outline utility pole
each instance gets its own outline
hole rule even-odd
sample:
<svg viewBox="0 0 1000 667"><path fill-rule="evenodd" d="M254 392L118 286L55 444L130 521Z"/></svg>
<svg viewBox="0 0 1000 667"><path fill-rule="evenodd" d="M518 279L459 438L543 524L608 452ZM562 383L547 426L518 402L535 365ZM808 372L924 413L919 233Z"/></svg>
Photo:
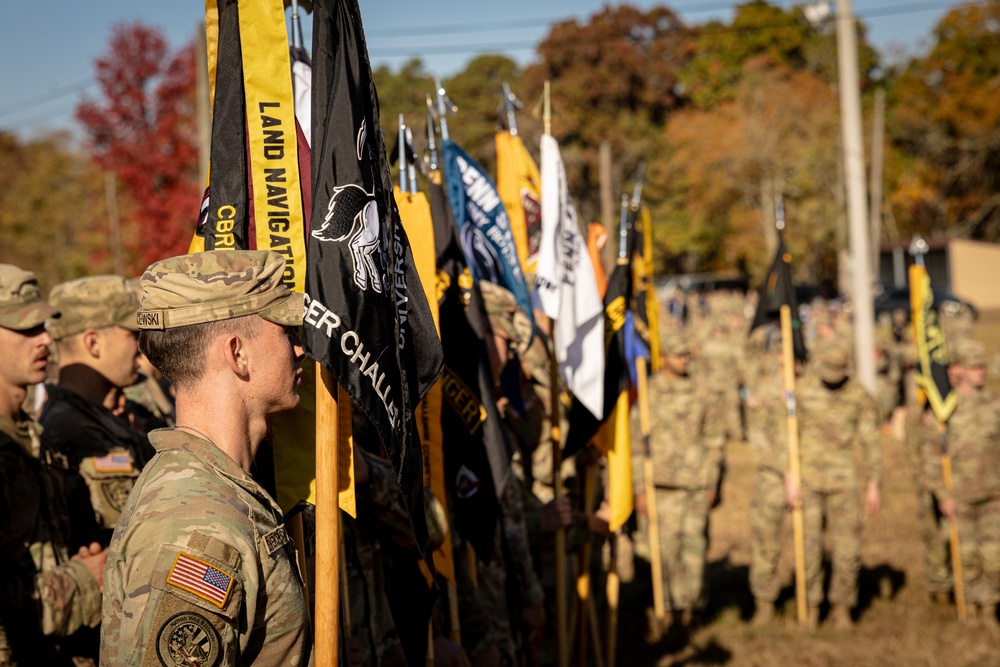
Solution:
<svg viewBox="0 0 1000 667"><path fill-rule="evenodd" d="M871 393L875 392L874 337L874 310L871 275L870 232L866 208L864 151L863 146L856 32L851 0L837 0L837 23L836 27L841 114L845 165L851 265L851 288L854 307L855 340L856 350L855 358L859 382Z"/></svg>
<svg viewBox="0 0 1000 667"><path fill-rule="evenodd" d="M609 240L617 237L618 230L618 221L614 215L615 206L613 193L611 148L609 142L603 140L599 147L599 169L600 191L601 221L606 230ZM606 243L601 252L601 259L607 273L609 276L615 264L616 259L614 243Z"/></svg>
<svg viewBox="0 0 1000 667"><path fill-rule="evenodd" d="M885 100L885 90L880 88L875 93L873 116L872 155L870 178L871 224L873 269L875 280L880 282L881 274L880 267L882 219L883 167L884 140Z"/></svg>
<svg viewBox="0 0 1000 667"><path fill-rule="evenodd" d="M211 128L211 114L208 75L208 64L206 30L204 23L200 23L198 28L196 66L196 98L195 102L199 155L199 184L207 185L210 160Z"/></svg>
<svg viewBox="0 0 1000 667"><path fill-rule="evenodd" d="M110 172L105 172L105 181L106 207L108 216L112 256L115 275L126 276L119 212L118 207L116 180L114 174Z"/></svg>

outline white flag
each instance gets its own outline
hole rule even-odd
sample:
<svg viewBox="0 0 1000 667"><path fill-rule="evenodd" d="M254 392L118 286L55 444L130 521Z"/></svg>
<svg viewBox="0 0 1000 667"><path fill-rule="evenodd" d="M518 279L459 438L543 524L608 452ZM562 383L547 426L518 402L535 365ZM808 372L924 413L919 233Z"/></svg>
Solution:
<svg viewBox="0 0 1000 667"><path fill-rule="evenodd" d="M602 420L604 413L604 371L605 361L603 304L598 292L594 271L587 251L586 242L579 230L576 212L569 197L564 166L556 140L551 135L542 135L541 141L542 214L540 247L536 272L537 293L543 311L556 321L554 344L561 377L569 389L595 417Z"/></svg>

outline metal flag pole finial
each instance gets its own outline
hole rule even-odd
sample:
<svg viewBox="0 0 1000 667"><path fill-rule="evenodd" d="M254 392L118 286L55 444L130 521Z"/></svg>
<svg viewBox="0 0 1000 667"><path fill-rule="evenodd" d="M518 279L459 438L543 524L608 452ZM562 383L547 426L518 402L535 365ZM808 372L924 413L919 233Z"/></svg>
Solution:
<svg viewBox="0 0 1000 667"><path fill-rule="evenodd" d="M925 256L929 251L929 245L918 232L913 237L910 245L908 249L909 253L914 257L916 264L922 267L925 266Z"/></svg>
<svg viewBox="0 0 1000 667"><path fill-rule="evenodd" d="M775 193L774 203L776 223L776 227L780 233L785 230L785 213L784 209L783 196L781 192Z"/></svg>
<svg viewBox="0 0 1000 667"><path fill-rule="evenodd" d="M523 108L523 104L512 92L508 82L504 81L502 85L503 91L503 97L500 103L499 108L500 112L506 116L507 124L510 134L516 136L518 132L516 117L516 110Z"/></svg>
<svg viewBox="0 0 1000 667"><path fill-rule="evenodd" d="M446 115L449 113L453 113L457 112L458 108L448 97L444 88L439 79L435 78L436 99L436 103L441 135L442 139L450 139Z"/></svg>
<svg viewBox="0 0 1000 667"><path fill-rule="evenodd" d="M544 133L551 136L551 120L552 116L551 107L551 88L549 80L545 80L544 84L543 103L543 123Z"/></svg>
<svg viewBox="0 0 1000 667"><path fill-rule="evenodd" d="M400 191L404 193L409 193L406 173L407 171L406 146L406 126L404 120L404 114L400 113L398 116L398 145L397 154L399 173L399 183Z"/></svg>
<svg viewBox="0 0 1000 667"><path fill-rule="evenodd" d="M637 212L640 206L645 177L646 164L645 159L639 163L635 176L633 192L631 200L631 208L633 212Z"/></svg>
<svg viewBox="0 0 1000 667"><path fill-rule="evenodd" d="M630 208L630 200L628 195L624 193L621 196L619 232L619 241L618 264L627 263L627 233L628 215Z"/></svg>
<svg viewBox="0 0 1000 667"><path fill-rule="evenodd" d="M416 166L417 156L413 141L413 135L410 127L405 127L405 143L408 156L406 172L409 180L409 193L414 194L418 193L416 174Z"/></svg>
<svg viewBox="0 0 1000 667"><path fill-rule="evenodd" d="M426 100L427 132L428 148L430 156L430 162L429 166L430 170L435 171L438 169L438 155L436 139L435 122L435 115L434 104L430 95L426 95Z"/></svg>
<svg viewBox="0 0 1000 667"><path fill-rule="evenodd" d="M303 48L303 39L299 14L299 5L298 0L291 0L292 14L291 13L292 33L292 42L294 47L299 48Z"/></svg>

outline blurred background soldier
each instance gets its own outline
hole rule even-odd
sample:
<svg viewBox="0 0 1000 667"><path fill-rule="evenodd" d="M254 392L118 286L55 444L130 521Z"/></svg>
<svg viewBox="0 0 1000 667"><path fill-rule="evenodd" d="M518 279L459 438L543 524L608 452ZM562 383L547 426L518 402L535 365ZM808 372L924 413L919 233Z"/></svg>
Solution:
<svg viewBox="0 0 1000 667"><path fill-rule="evenodd" d="M865 512L872 515L879 511L882 458L877 422L877 404L865 389L848 377L849 354L842 346L832 346L818 351L815 371L806 374L796 391L799 418L802 490L786 474L786 494L789 505L803 507L809 627L815 628L819 621L819 606L823 600L823 525L829 532L832 554L832 572L828 600L832 606L831 619L835 627L842 629L852 627L851 610L857 603L862 519L858 488L862 475L856 460L856 443L860 443L866 470ZM781 457L787 462L787 448Z"/></svg>
<svg viewBox="0 0 1000 667"><path fill-rule="evenodd" d="M76 476L71 477L67 490L72 510L74 547L94 541L107 545L135 479L154 453L145 436L132 429L124 416L125 395L122 390L138 380L136 324L137 299L133 290L122 277L108 275L83 278L57 285L50 295L53 305L64 314L52 323L50 329L58 349L60 364L58 385L47 385L48 399L39 420L46 429L55 452L65 456ZM81 532L88 501L97 520L99 532L91 536Z"/></svg>
<svg viewBox="0 0 1000 667"><path fill-rule="evenodd" d="M652 449L656 498L645 498L639 450L633 452L634 485L637 490L637 509L644 514L647 502L657 502L666 607L673 613L674 628L683 630L691 626L695 613L704 607L705 564L708 545L708 513L718 502L724 462L724 436L717 410L717 401L688 374L690 351L687 341L678 334L667 339L663 351L665 355L662 372L650 377L649 385L652 425Z"/></svg>
<svg viewBox="0 0 1000 667"><path fill-rule="evenodd" d="M1000 399L985 386L987 358L982 343L965 339L955 346L949 377L958 402L948 422L947 441L952 464L953 492L947 493L942 479L939 440L935 437L929 438L931 445L925 448L926 478L939 500L940 511L947 517L957 519L965 593L982 623L995 630L997 626L997 605L1000 601Z"/></svg>
<svg viewBox="0 0 1000 667"><path fill-rule="evenodd" d="M45 380L51 339L45 328L45 319L60 314L41 299L35 274L0 263L0 665L95 665L96 643L90 644L91 654L73 641L96 640L96 636L69 638L76 632L99 625L104 564L108 552L93 544L69 558L67 512L62 494L58 492L65 464L47 454L42 445L42 428L21 410L27 387Z"/></svg>
<svg viewBox="0 0 1000 667"><path fill-rule="evenodd" d="M784 398L782 350L780 336L776 327L763 330L767 333L767 350L763 355L760 372L747 392L747 416L749 444L754 455L756 471L753 496L750 509L750 522L752 539L749 578L751 591L755 600L754 625L766 624L774 617L776 601L781 588L778 573L782 537L781 531L785 508L783 473L788 461L781 459L783 449L780 443L787 437L786 409Z"/></svg>

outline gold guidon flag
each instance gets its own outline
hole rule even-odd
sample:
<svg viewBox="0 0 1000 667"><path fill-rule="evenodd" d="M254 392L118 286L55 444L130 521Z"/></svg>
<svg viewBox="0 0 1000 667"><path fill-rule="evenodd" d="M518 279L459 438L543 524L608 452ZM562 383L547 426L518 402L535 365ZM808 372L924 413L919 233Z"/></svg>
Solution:
<svg viewBox="0 0 1000 667"><path fill-rule="evenodd" d="M497 167L497 189L507 212L518 256L522 269L526 274L534 275L541 235L541 180L539 169L519 137L507 131L501 131L496 133Z"/></svg>
<svg viewBox="0 0 1000 667"><path fill-rule="evenodd" d="M913 264L909 270L913 329L918 355L918 367L917 384L939 422L947 422L956 406L957 396L951 389L947 371L949 360L944 333L939 320L929 277L924 266Z"/></svg>
<svg viewBox="0 0 1000 667"><path fill-rule="evenodd" d="M436 292L437 280L436 254L433 225L429 203L424 193L403 193L395 186L394 194L402 223L408 237L415 266L427 299L435 326L440 336L439 310ZM443 448L443 433L441 421L442 401L441 379L431 388L418 405L416 411L416 421L421 443L423 468L423 486L428 488L447 513ZM450 582L455 582L451 538L447 536L443 543L432 553L436 570Z"/></svg>

